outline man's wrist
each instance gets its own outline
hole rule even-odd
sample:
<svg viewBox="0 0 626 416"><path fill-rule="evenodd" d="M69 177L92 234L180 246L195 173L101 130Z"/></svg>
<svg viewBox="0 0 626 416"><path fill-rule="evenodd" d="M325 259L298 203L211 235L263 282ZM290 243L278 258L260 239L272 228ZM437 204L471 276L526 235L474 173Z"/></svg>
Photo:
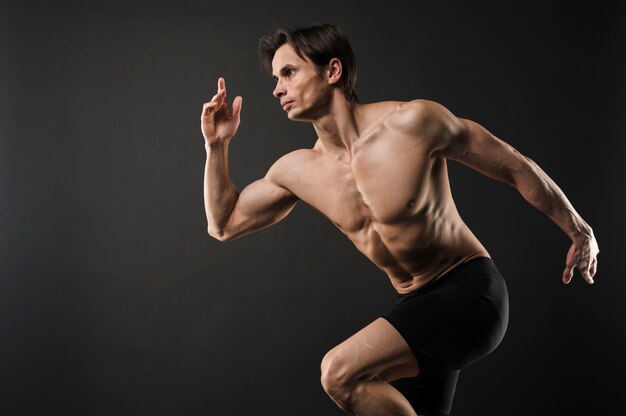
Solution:
<svg viewBox="0 0 626 416"><path fill-rule="evenodd" d="M594 236L592 228L581 219L580 219L573 231L570 234L570 238L574 241L583 239L587 240L595 237Z"/></svg>
<svg viewBox="0 0 626 416"><path fill-rule="evenodd" d="M223 150L227 145L228 144L228 140L210 142L205 140L205 148L207 152L211 152Z"/></svg>

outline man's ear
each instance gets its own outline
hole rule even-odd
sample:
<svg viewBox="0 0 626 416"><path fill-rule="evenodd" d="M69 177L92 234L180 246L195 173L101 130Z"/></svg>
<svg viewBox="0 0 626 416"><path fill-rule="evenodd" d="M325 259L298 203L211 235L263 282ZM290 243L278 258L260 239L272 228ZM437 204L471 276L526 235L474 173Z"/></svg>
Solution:
<svg viewBox="0 0 626 416"><path fill-rule="evenodd" d="M330 84L334 84L338 82L341 78L342 72L342 66L341 61L337 58L332 58L328 64L327 67L326 73Z"/></svg>

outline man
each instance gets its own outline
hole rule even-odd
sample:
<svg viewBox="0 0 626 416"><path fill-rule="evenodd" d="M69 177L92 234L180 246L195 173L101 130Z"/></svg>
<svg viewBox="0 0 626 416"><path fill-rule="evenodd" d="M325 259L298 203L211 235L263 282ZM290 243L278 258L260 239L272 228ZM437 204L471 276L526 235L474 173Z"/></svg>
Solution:
<svg viewBox="0 0 626 416"><path fill-rule="evenodd" d="M456 117L441 105L428 100L394 101L359 104L354 90L356 67L350 44L333 25L318 25L289 32L281 29L259 40L260 60L277 82L273 93L290 119L312 123L318 138L312 148L292 151L275 162L264 177L238 191L228 176L228 147L239 126L243 97L235 97L230 111L226 98L225 80L219 77L217 94L202 107L201 124L207 151L204 193L209 235L224 242L267 227L283 219L300 199L327 217L375 264L387 274L398 295L397 306L328 352L321 362L321 384L332 400L347 413L358 415L449 415L459 370L494 350L504 335L508 321L508 297L506 285L485 248L460 218L451 196L447 174L446 159L456 160L490 177L514 186L528 202L546 214L572 239L562 278L568 284L576 267L588 283L593 283L599 250L591 227L579 216L557 185L532 161L473 121Z"/></svg>

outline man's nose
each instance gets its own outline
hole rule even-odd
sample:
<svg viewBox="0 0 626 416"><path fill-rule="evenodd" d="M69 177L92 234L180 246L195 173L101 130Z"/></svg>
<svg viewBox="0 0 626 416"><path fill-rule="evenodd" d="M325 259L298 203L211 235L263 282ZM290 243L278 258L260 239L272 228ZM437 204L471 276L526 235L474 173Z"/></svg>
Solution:
<svg viewBox="0 0 626 416"><path fill-rule="evenodd" d="M285 94L285 89L282 83L279 81L276 86L273 92L273 95L278 98Z"/></svg>

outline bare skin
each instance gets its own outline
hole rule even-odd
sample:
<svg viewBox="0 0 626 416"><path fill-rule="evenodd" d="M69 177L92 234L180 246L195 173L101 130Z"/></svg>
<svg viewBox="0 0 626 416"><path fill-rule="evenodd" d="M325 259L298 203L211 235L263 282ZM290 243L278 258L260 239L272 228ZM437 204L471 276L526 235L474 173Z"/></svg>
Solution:
<svg viewBox="0 0 626 416"><path fill-rule="evenodd" d="M599 249L591 228L577 213L557 185L532 161L473 121L456 117L442 105L427 100L391 101L363 104L349 102L338 87L342 73L341 62L334 57L320 76L311 62L300 58L287 43L276 51L272 64L277 85L273 93L282 103L289 119L313 123L318 138L312 148L293 151L277 160L264 176L238 192L228 175L228 146L240 123L242 97L236 97L231 111L226 100L226 86L223 78L218 79L218 93L203 107L201 122L207 153L204 194L209 234L220 241L230 240L267 227L282 220L301 199L326 217L355 244L356 248L385 273L398 293L407 293L433 281L454 267L470 259L490 255L459 216L450 191L446 160L454 160L516 188L527 201L550 217L572 240L561 280L569 284L575 267L589 284L593 283ZM348 413L362 415L416 415L408 402L387 381L419 374L419 365L403 338L386 320L379 318L327 353L322 362L322 385L332 399Z"/></svg>

